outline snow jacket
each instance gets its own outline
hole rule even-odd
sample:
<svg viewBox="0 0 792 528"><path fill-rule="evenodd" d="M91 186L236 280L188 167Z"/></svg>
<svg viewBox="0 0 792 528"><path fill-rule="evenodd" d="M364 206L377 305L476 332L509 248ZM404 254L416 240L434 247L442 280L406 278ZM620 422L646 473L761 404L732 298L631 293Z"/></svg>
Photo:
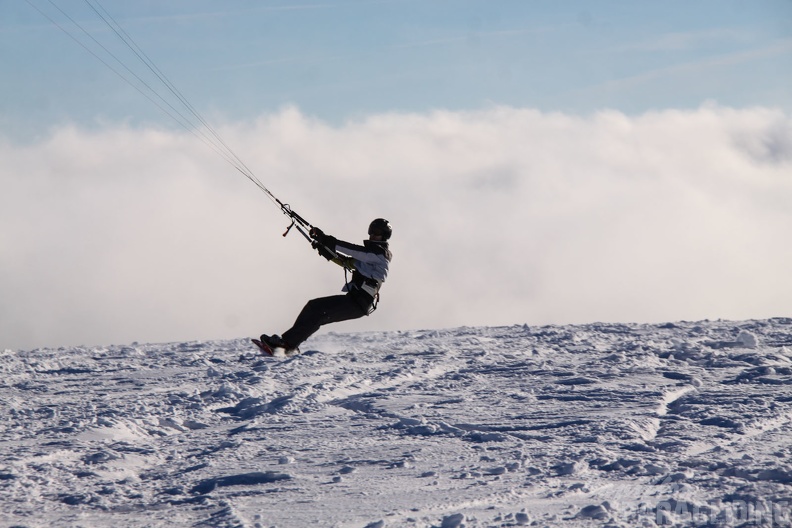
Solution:
<svg viewBox="0 0 792 528"><path fill-rule="evenodd" d="M362 246L339 240L331 249L337 253L348 256L343 262L351 264L353 269L352 280L344 287L344 291L350 291L359 290L366 293L370 297L372 302L376 296L382 284L387 278L389 266L392 256L386 241L379 241L365 240Z"/></svg>

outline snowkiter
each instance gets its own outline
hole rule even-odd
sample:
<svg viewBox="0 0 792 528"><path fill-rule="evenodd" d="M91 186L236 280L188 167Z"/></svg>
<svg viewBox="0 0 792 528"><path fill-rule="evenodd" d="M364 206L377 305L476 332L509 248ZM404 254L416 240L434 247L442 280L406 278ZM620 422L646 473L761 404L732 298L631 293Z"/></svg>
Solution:
<svg viewBox="0 0 792 528"><path fill-rule="evenodd" d="M368 233L369 237L362 246L339 240L317 228L311 230L312 245L322 257L353 271L350 279L342 290L345 294L319 298L309 301L298 316L293 326L281 335L262 335L260 339L271 351L280 347L289 355L297 352L299 346L322 326L331 323L359 318L370 314L376 307L379 289L387 277L389 265L392 256L388 246L388 241L392 234L392 228L389 222L381 217L370 222Z"/></svg>

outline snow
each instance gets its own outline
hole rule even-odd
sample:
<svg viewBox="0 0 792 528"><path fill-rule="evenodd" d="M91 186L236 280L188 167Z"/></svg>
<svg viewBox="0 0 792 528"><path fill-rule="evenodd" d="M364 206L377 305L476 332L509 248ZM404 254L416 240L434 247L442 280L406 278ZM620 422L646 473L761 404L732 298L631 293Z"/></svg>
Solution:
<svg viewBox="0 0 792 528"><path fill-rule="evenodd" d="M161 526L274 527L386 527L617 526L792 526L792 449L789 432L792 419L792 318L766 320L552 326L520 326L318 335L307 343L303 354L290 358L261 358L248 340L2 351L0 359L0 499L0 526L156 527Z"/></svg>

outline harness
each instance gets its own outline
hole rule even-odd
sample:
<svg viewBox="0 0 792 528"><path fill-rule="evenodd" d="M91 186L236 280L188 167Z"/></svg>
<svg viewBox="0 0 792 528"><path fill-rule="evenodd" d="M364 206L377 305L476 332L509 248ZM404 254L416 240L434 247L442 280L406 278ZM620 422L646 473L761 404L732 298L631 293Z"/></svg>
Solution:
<svg viewBox="0 0 792 528"><path fill-rule="evenodd" d="M356 270L352 272L352 281L349 280L349 270L345 268L345 279L347 290L358 304L365 312L367 316L372 314L376 309L380 298L379 291L382 281L370 278L364 276ZM372 300L367 302L363 303L359 295L354 295L354 292L363 292Z"/></svg>

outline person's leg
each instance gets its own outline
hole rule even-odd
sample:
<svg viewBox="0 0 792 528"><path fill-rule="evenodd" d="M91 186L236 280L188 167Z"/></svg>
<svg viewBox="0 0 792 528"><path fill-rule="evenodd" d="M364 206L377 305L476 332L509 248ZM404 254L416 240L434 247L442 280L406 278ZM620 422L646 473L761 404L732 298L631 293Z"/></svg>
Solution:
<svg viewBox="0 0 792 528"><path fill-rule="evenodd" d="M292 348L296 348L322 326L331 323L358 318L367 315L365 311L350 295L337 295L328 297L313 299L307 303L297 318L293 326L282 335L282 339Z"/></svg>

